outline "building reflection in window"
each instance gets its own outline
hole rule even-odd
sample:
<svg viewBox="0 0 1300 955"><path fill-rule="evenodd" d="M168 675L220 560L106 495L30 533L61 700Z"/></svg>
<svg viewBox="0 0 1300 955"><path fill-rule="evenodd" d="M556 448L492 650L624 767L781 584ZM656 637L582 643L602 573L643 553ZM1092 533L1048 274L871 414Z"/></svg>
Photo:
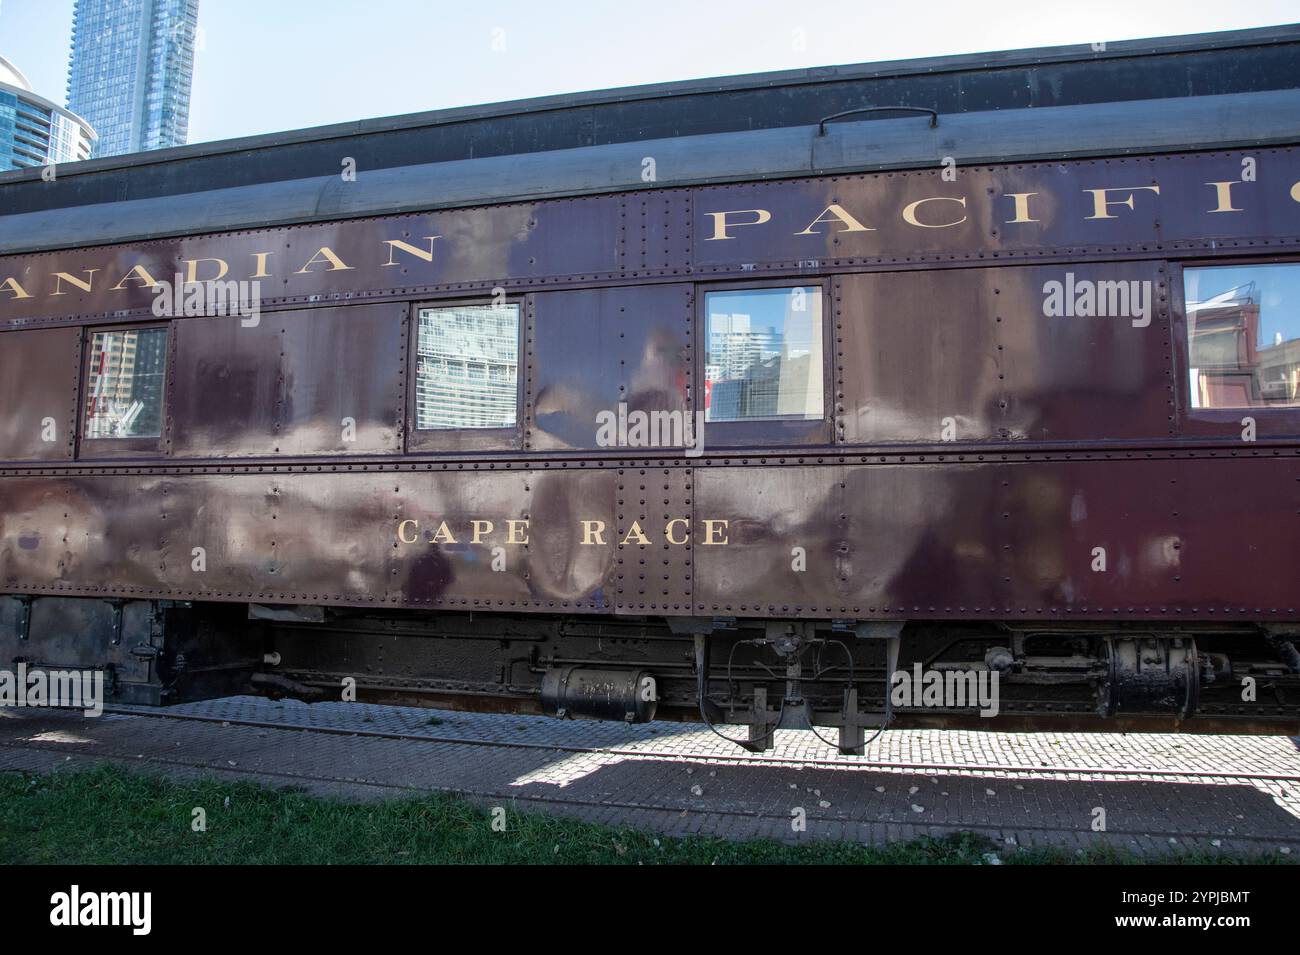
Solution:
<svg viewBox="0 0 1300 955"><path fill-rule="evenodd" d="M1184 284L1189 340L1190 390L1192 408L1300 407L1300 264L1269 264L1185 269Z"/></svg>
<svg viewBox="0 0 1300 955"><path fill-rule="evenodd" d="M823 417L823 344L822 295L820 287L789 287L710 292L706 296L706 327L705 390L706 421L719 422L757 420L814 420Z"/></svg>
<svg viewBox="0 0 1300 955"><path fill-rule="evenodd" d="M92 333L87 370L87 390L83 436L88 439L109 438L160 437L163 388L166 357L166 327L118 330Z"/></svg>
<svg viewBox="0 0 1300 955"><path fill-rule="evenodd" d="M498 306L468 305L421 309L418 316L416 384L416 429L472 429L514 427L517 419L517 400L519 317L517 303Z"/></svg>

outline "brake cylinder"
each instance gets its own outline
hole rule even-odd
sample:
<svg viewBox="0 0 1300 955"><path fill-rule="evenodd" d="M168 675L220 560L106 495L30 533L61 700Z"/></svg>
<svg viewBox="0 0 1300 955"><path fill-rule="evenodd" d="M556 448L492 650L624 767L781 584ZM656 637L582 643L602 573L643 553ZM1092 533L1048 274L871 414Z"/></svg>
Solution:
<svg viewBox="0 0 1300 955"><path fill-rule="evenodd" d="M652 721L657 708L657 689L654 677L645 670L601 669L574 667L561 667L547 670L543 676L541 700L544 713L559 718L592 719L639 723Z"/></svg>

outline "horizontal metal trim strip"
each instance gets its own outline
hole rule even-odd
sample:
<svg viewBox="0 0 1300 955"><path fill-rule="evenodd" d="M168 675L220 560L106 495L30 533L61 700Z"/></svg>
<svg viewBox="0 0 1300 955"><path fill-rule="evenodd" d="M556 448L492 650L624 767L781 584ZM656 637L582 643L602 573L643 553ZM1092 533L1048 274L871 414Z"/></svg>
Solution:
<svg viewBox="0 0 1300 955"><path fill-rule="evenodd" d="M1268 459L1290 461L1300 456L1300 439L1261 439L1247 448L1240 442L1201 439L1060 444L1032 447L979 444L970 446L934 445L817 446L804 449L729 449L700 457L664 456L629 457L625 451L499 452L490 455L458 453L432 456L425 452L346 459L335 456L276 458L122 458L0 462L0 477L38 477L173 474L360 474L403 472L469 472L565 470L580 471L754 467L924 465L964 466L1085 461L1106 462L1193 459Z"/></svg>

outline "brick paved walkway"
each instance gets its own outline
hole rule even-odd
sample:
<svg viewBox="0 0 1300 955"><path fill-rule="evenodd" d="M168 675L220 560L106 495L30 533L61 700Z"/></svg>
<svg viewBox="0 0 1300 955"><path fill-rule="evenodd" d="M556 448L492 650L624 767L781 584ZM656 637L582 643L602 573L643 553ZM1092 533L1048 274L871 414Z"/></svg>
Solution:
<svg viewBox="0 0 1300 955"><path fill-rule="evenodd" d="M633 726L344 703L307 704L239 697L171 708L170 715L200 717L202 721L113 714L90 720L73 711L0 710L0 770L55 771L96 761L160 768L180 778L204 774L307 787L310 791L354 799L389 798L427 790L458 791L486 805L503 804L676 834L703 833L731 838L846 839L875 843L971 829L1010 847L1045 845L1073 849L1104 843L1158 854L1191 847L1300 855L1300 779L1245 779L1224 774L1300 777L1300 740L1284 737L987 733L923 730L887 731L860 758L840 756L806 731L780 731L771 758L754 758L694 724ZM1106 812L1107 832L1090 831L1097 807ZM791 812L806 812L807 831L792 832ZM1149 769L1140 775L1114 777L1106 770ZM273 726L223 725L221 721L255 721ZM924 764L906 769L878 764ZM303 732L302 725L333 732Z"/></svg>

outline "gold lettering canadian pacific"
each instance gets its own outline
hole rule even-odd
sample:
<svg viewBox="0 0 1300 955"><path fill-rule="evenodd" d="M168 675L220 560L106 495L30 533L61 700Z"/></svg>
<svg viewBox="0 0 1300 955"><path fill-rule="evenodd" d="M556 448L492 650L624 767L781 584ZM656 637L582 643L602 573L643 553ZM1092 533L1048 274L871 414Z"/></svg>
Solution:
<svg viewBox="0 0 1300 955"><path fill-rule="evenodd" d="M1011 228L991 230L994 236L1034 230L1045 244L1053 243L1051 231L1074 219L1102 232L1128 219L1140 231L1159 215L1160 204L1172 201L1157 181L1119 185L1063 186L1049 190L1002 191L990 177L978 191L972 186L945 195L923 194L906 179L908 194L892 200L885 191L808 198L808 189L765 184L753 195L771 198L737 202L735 207L702 211L697 234L701 243L758 241L770 246L773 257L784 253L783 242L792 256L832 237L844 252L858 248L882 253L894 245L906 252L911 231L953 236L953 242L974 242L983 222ZM401 238L366 233L368 226L338 223L328 244L317 240L289 255L273 229L252 240L265 247L235 252L222 244L233 240L214 235L203 254L203 240L186 238L185 257L166 246L61 252L52 269L39 259L22 256L0 257L0 308L13 302L18 315L43 298L63 297L64 302L95 295L107 310L135 305L179 271L186 285L229 278L243 280L282 279L290 295L295 284L327 282L343 272L389 276L392 269L437 268L456 257L452 240L439 234L404 231ZM1208 175L1197 179L1196 191L1180 199L1208 217L1205 236L1219 234L1224 216L1242 216L1261 205L1277 186L1262 189L1259 182ZM1283 180L1284 200L1300 203L1300 183ZM1060 236L1066 246L1077 242L1076 231Z"/></svg>

